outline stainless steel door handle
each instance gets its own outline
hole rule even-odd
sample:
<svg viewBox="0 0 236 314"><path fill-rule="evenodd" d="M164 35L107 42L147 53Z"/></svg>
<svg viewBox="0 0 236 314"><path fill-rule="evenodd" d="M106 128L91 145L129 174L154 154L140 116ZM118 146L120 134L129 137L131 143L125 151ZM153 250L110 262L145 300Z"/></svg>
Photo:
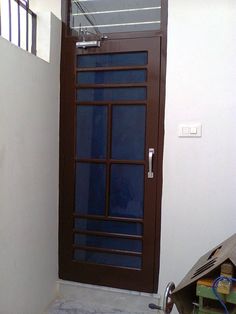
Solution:
<svg viewBox="0 0 236 314"><path fill-rule="evenodd" d="M154 179L153 166L153 159L155 151L154 148L149 148L149 163L148 178L152 179L153 177Z"/></svg>

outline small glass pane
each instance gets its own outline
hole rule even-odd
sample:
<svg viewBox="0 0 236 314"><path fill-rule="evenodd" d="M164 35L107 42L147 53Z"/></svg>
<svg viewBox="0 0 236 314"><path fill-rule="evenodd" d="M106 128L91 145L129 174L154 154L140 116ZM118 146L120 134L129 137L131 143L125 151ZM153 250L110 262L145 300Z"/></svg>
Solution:
<svg viewBox="0 0 236 314"><path fill-rule="evenodd" d="M141 257L137 256L120 255L118 254L102 253L89 251L81 250L75 250L74 257L75 260L84 262L100 264L107 265L132 268L141 269L142 260Z"/></svg>
<svg viewBox="0 0 236 314"><path fill-rule="evenodd" d="M124 217L141 218L143 217L144 195L144 166L140 165L123 165L113 164L111 167L110 197L110 210L109 214L112 216Z"/></svg>
<svg viewBox="0 0 236 314"><path fill-rule="evenodd" d="M107 106L78 106L77 109L77 158L106 158L107 140Z"/></svg>
<svg viewBox="0 0 236 314"><path fill-rule="evenodd" d="M113 106L112 121L112 159L135 160L144 160L145 135L145 118L146 120L145 106L135 106Z"/></svg>
<svg viewBox="0 0 236 314"><path fill-rule="evenodd" d="M95 55L77 56L77 67L85 68L98 67L103 67L124 66L133 66L146 65L148 62L148 53L146 52L130 52L132 53L127 53L101 54Z"/></svg>
<svg viewBox="0 0 236 314"><path fill-rule="evenodd" d="M110 238L98 236L92 236L88 235L76 234L74 240L76 245L84 246L93 247L103 248L120 250L137 252L141 252L142 250L142 241L140 240L136 240L117 238Z"/></svg>
<svg viewBox="0 0 236 314"><path fill-rule="evenodd" d="M102 164L82 163L77 163L76 168L76 180L75 203L75 210L81 214L88 214L103 215L105 210L105 202L106 180L106 166Z"/></svg>
<svg viewBox="0 0 236 314"><path fill-rule="evenodd" d="M145 70L127 70L123 71L119 70L121 71L104 71L82 72L78 72L77 75L77 84L104 84L108 83L113 84L137 83L147 82L146 81L147 71Z"/></svg>
<svg viewBox="0 0 236 314"><path fill-rule="evenodd" d="M125 234L136 235L142 235L143 233L143 228L142 224L138 223L119 222L115 221L100 221L96 220L80 219L75 219L75 229L82 231L87 231L85 230L92 231L104 232L113 233Z"/></svg>
<svg viewBox="0 0 236 314"><path fill-rule="evenodd" d="M135 88L131 87L133 88L105 88L77 89L77 101L81 102L92 101L113 101L132 100L146 100L146 88L144 87L139 87Z"/></svg>

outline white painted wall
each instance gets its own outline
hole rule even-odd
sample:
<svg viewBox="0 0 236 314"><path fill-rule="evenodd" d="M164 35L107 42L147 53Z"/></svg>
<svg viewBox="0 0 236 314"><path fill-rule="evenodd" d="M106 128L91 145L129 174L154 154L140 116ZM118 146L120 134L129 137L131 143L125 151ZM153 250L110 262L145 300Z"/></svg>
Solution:
<svg viewBox="0 0 236 314"><path fill-rule="evenodd" d="M61 0L30 0L30 7L33 11L37 13L40 12L51 12L55 15L60 19L61 19ZM62 0L63 2L67 0Z"/></svg>
<svg viewBox="0 0 236 314"><path fill-rule="evenodd" d="M53 298L55 294L55 283L58 277L58 185L59 99L60 83L59 79L60 45L60 22L52 16L51 40L51 62L48 63L16 47L4 39L0 38L0 177L0 299L0 314L41 314L43 310Z"/></svg>
<svg viewBox="0 0 236 314"><path fill-rule="evenodd" d="M50 46L51 42L50 33L50 24L51 13L52 13L59 19L61 19L61 1L59 0L30 0L30 8L37 16L37 56L38 56L46 61L49 61L50 57Z"/></svg>
<svg viewBox="0 0 236 314"><path fill-rule="evenodd" d="M168 52L167 63L167 88L165 130L164 175L162 214L162 230L161 253L160 286L159 292L162 293L168 281L173 280L178 283L201 255L231 235L236 232L236 94L235 84L236 80L236 4L235 0L169 0ZM178 138L177 129L181 122L201 121L203 126L203 135L201 139Z"/></svg>

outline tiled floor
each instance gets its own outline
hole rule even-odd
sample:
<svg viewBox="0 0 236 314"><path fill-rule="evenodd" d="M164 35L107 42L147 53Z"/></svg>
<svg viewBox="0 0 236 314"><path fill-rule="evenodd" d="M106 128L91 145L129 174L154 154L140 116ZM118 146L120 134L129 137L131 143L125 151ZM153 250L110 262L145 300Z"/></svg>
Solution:
<svg viewBox="0 0 236 314"><path fill-rule="evenodd" d="M48 314L147 314L142 311L140 312L135 312L119 308L114 308L103 304L91 303L88 305L82 304L84 303L77 300L70 300L58 299L51 305L47 313Z"/></svg>
<svg viewBox="0 0 236 314"><path fill-rule="evenodd" d="M51 304L46 314L156 314L156 311L149 309L148 305L151 303L159 304L160 300L159 296L155 294L147 294L111 288L78 283L59 280L58 283L58 294L59 298Z"/></svg>

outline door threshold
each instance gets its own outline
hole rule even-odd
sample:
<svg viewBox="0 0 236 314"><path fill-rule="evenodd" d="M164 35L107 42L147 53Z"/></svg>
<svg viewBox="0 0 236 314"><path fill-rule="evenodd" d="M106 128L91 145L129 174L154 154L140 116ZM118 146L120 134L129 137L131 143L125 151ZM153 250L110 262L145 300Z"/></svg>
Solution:
<svg viewBox="0 0 236 314"><path fill-rule="evenodd" d="M68 302L72 302L74 304L78 303L81 307L85 308L89 308L100 309L100 312L103 308L105 313L107 313L105 310L110 309L110 312L108 313L113 313L111 309L118 309L120 313L151 314L152 312L148 307L149 303L154 303L160 305L161 300L160 295L120 289L94 285L62 280L58 280L57 283L58 300L64 300L65 304Z"/></svg>

